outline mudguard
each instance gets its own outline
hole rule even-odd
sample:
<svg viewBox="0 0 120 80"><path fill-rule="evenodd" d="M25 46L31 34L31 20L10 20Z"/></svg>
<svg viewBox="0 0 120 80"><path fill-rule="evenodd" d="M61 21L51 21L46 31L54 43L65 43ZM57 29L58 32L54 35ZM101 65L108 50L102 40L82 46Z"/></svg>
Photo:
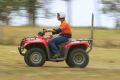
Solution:
<svg viewBox="0 0 120 80"><path fill-rule="evenodd" d="M75 42L71 42L63 47L68 48L69 48L76 45L82 45L86 47L87 49L90 45L88 41L73 41Z"/></svg>
<svg viewBox="0 0 120 80"><path fill-rule="evenodd" d="M48 46L47 40L46 42L44 38L43 39L39 38L27 38L21 43L22 45L20 46L26 47L28 45L36 43L41 43L45 45L46 46Z"/></svg>

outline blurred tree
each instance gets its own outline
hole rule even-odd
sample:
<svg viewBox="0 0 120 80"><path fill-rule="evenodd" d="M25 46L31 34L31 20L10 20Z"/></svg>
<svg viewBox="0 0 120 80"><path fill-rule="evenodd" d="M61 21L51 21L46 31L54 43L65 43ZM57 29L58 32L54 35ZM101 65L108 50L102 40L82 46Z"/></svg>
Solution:
<svg viewBox="0 0 120 80"><path fill-rule="evenodd" d="M36 25L36 19L38 18L42 18L40 17L44 18L48 18L51 17L52 13L50 11L50 7L47 5L51 5L49 4L54 0L49 1L51 0L21 0L21 1L20 5L21 3L20 7L21 5L20 11L22 7L23 11L25 9L23 9L24 7L27 12L28 16L26 17L28 17L29 25L34 25L32 26ZM37 16L39 15L44 15L42 16ZM41 10L41 14L40 12Z"/></svg>
<svg viewBox="0 0 120 80"><path fill-rule="evenodd" d="M43 14L40 15L44 15L44 18L46 18L50 17L51 12L50 11L50 7L48 7L48 6L52 0L51 1L49 0L26 0L25 4L24 8L25 7L27 11L29 16L28 15L29 25L36 25L36 18L38 18L37 14L39 14L38 11L39 9L39 11L42 10L43 10Z"/></svg>
<svg viewBox="0 0 120 80"><path fill-rule="evenodd" d="M9 24L11 17L10 19L10 14L14 11L18 11L18 10L21 4L17 1L22 1L20 0L0 0L0 20L6 23L7 24Z"/></svg>
<svg viewBox="0 0 120 80"><path fill-rule="evenodd" d="M116 28L120 28L120 0L101 0L102 4L103 4L103 8L102 9L103 13L108 14L113 17L115 18L116 24Z"/></svg>
<svg viewBox="0 0 120 80"><path fill-rule="evenodd" d="M9 16L11 12L12 8L13 3L14 5L13 0L0 0L0 21L2 21L8 25L9 23L10 17Z"/></svg>
<svg viewBox="0 0 120 80"><path fill-rule="evenodd" d="M14 12L15 10L18 15L19 16L23 17L27 17L28 19L28 24L31 25L36 25L35 21L36 23L36 15L37 11L36 13L37 8L39 8L41 7L37 4L39 3L38 0L15 0L15 3L18 5L14 5ZM26 13L27 11L27 15ZM42 0L40 0L40 1L41 1ZM26 15L25 16L25 14L26 14Z"/></svg>
<svg viewBox="0 0 120 80"><path fill-rule="evenodd" d="M36 23L36 13L37 7L36 9L37 1L38 0L26 0L26 1L25 5L26 3L25 7L27 10L29 17L28 15L29 25L36 25L35 21Z"/></svg>
<svg viewBox="0 0 120 80"><path fill-rule="evenodd" d="M51 2L55 0L44 0L44 5L43 10L45 19L46 18L50 18L54 16L54 14L57 14L55 13L50 11L50 7L51 9L50 4L53 3Z"/></svg>
<svg viewBox="0 0 120 80"><path fill-rule="evenodd" d="M36 25L36 19L38 18L37 14L39 14L38 11L40 11L42 9L44 13L45 14L41 14L39 15L44 15L44 17L48 17L49 13L50 15L49 9L50 11L49 7L45 7L53 0L50 1L46 0L0 0L0 20L6 23L7 24L8 24L10 19L9 15L12 13L17 13L17 15L12 15L13 17L16 16L27 17L28 19L28 24L31 25Z"/></svg>

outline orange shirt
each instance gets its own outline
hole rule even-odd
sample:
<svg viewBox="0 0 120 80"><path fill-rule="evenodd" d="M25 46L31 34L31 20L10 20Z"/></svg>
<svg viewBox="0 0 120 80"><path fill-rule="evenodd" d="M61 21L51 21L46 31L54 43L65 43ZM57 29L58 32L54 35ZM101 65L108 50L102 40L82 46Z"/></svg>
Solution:
<svg viewBox="0 0 120 80"><path fill-rule="evenodd" d="M65 21L63 21L60 26L60 29L63 31L59 34L71 34L71 29L69 24Z"/></svg>

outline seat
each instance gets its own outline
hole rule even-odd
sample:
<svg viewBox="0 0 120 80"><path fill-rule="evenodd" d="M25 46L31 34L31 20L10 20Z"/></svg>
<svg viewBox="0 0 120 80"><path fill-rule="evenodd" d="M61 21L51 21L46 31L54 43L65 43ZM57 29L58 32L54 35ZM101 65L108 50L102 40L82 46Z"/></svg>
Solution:
<svg viewBox="0 0 120 80"><path fill-rule="evenodd" d="M60 44L58 45L63 46L73 41L70 39L72 38L68 39L68 41Z"/></svg>

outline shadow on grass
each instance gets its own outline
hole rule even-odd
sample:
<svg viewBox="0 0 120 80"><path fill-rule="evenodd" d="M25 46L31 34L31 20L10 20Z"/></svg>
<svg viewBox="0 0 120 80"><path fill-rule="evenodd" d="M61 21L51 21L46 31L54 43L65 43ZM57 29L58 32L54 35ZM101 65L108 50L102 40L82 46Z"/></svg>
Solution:
<svg viewBox="0 0 120 80"><path fill-rule="evenodd" d="M63 66L42 66L45 68L69 68L71 67Z"/></svg>

